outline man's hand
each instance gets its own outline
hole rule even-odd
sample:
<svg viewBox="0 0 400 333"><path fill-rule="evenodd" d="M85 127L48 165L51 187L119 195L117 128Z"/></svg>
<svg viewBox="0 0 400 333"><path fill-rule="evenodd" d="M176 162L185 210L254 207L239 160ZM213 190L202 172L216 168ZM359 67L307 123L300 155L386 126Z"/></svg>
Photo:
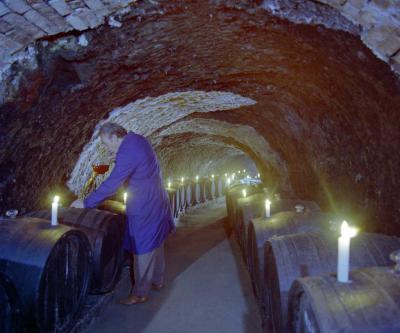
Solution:
<svg viewBox="0 0 400 333"><path fill-rule="evenodd" d="M74 201L73 201L70 206L70 207L79 208L84 208L84 204L82 199L78 199Z"/></svg>

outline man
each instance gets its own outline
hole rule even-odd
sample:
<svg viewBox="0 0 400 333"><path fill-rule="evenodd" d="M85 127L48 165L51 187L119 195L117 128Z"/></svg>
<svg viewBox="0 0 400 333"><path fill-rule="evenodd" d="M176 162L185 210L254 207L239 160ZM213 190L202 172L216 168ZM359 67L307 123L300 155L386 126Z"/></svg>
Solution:
<svg viewBox="0 0 400 333"><path fill-rule="evenodd" d="M175 229L167 193L164 187L157 157L149 142L142 136L131 132L127 133L126 129L116 123L106 123L100 129L99 134L102 142L110 153L115 155L115 165L109 177L92 193L83 201L78 199L70 205L79 208L94 208L107 198L115 194L118 188L126 181L128 182L128 197L126 206L127 226L123 248L134 255L134 268L135 284L130 295L119 303L127 305L146 302L150 288L158 290L162 288L163 284L165 263L164 258L164 242L168 234Z"/></svg>

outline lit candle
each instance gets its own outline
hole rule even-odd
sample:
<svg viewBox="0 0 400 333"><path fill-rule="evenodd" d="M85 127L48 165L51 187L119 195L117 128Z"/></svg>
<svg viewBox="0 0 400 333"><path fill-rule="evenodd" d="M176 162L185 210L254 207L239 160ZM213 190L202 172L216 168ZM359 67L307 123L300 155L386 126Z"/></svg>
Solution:
<svg viewBox="0 0 400 333"><path fill-rule="evenodd" d="M239 174L242 172L239 170L238 173Z"/></svg>
<svg viewBox="0 0 400 333"><path fill-rule="evenodd" d="M182 184L184 181L184 177L182 177L181 180Z"/></svg>
<svg viewBox="0 0 400 333"><path fill-rule="evenodd" d="M259 174L258 172L257 177L260 178L260 173Z"/></svg>
<svg viewBox="0 0 400 333"><path fill-rule="evenodd" d="M349 282L349 269L350 247L350 238L356 236L357 232L356 228L349 227L347 222L343 221L341 228L341 236L338 240L338 255L337 278L338 282Z"/></svg>
<svg viewBox="0 0 400 333"><path fill-rule="evenodd" d="M243 169L243 173L247 172L246 171L246 169Z"/></svg>
<svg viewBox="0 0 400 333"><path fill-rule="evenodd" d="M196 182L198 182L199 178L198 174L196 177Z"/></svg>
<svg viewBox="0 0 400 333"><path fill-rule="evenodd" d="M168 184L168 188L172 187L171 186L171 182L169 180Z"/></svg>
<svg viewBox="0 0 400 333"><path fill-rule="evenodd" d="M247 192L246 194L246 189L243 189L242 191L244 199L245 197L246 199Z"/></svg>
<svg viewBox="0 0 400 333"><path fill-rule="evenodd" d="M58 213L58 206L60 198L60 197L56 195L53 200L52 205L52 209L51 224L52 226L56 226L58 225L58 221L57 217Z"/></svg>
<svg viewBox="0 0 400 333"><path fill-rule="evenodd" d="M231 178L230 177L227 179L227 183L229 187L231 183Z"/></svg>
<svg viewBox="0 0 400 333"><path fill-rule="evenodd" d="M268 217L266 218L270 217L270 213L271 201L267 199L265 202L265 217Z"/></svg>
<svg viewBox="0 0 400 333"><path fill-rule="evenodd" d="M123 197L123 201L126 206L127 200L127 192L124 192Z"/></svg>
<svg viewBox="0 0 400 333"><path fill-rule="evenodd" d="M212 175L212 179L214 179L215 175L213 173Z"/></svg>

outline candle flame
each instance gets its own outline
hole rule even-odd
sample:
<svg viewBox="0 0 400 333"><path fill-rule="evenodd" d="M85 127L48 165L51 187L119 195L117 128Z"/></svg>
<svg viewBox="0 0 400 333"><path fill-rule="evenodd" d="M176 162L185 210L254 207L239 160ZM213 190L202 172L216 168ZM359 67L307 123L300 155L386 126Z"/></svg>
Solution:
<svg viewBox="0 0 400 333"><path fill-rule="evenodd" d="M199 180L199 176L197 174L196 179L197 182Z"/></svg>
<svg viewBox="0 0 400 333"><path fill-rule="evenodd" d="M212 176L213 179L215 177L213 173Z"/></svg>
<svg viewBox="0 0 400 333"><path fill-rule="evenodd" d="M168 182L168 188L172 187L171 186L171 182Z"/></svg>
<svg viewBox="0 0 400 333"><path fill-rule="evenodd" d="M265 202L266 205L269 206L271 205L271 201L267 199Z"/></svg>
<svg viewBox="0 0 400 333"><path fill-rule="evenodd" d="M342 237L346 237L350 238L356 236L358 232L358 230L357 229L353 227L349 227L347 221L343 221L341 227L341 235Z"/></svg>
<svg viewBox="0 0 400 333"><path fill-rule="evenodd" d="M245 199L247 194L245 189L242 190L243 196Z"/></svg>
<svg viewBox="0 0 400 333"><path fill-rule="evenodd" d="M55 197L54 195L53 203L57 203L58 205L60 198L57 194Z"/></svg>
<svg viewBox="0 0 400 333"><path fill-rule="evenodd" d="M182 177L181 180L182 184L184 181L184 177Z"/></svg>
<svg viewBox="0 0 400 333"><path fill-rule="evenodd" d="M127 200L127 196L128 196L127 192L124 192L123 197L124 204L126 204Z"/></svg>

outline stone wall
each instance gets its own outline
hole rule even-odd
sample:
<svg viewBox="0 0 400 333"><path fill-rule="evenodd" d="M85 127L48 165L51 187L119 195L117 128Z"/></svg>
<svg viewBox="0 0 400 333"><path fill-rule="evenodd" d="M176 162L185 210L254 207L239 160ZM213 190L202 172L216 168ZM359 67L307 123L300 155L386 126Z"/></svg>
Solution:
<svg viewBox="0 0 400 333"><path fill-rule="evenodd" d="M365 229L400 234L400 218L398 214L400 178L398 174L400 137L397 109L400 104L400 82L386 63L378 59L355 34L318 25L295 24L271 15L257 4L237 5L240 1L177 0L160 3L145 1L133 4L136 9L116 18L122 22L120 28L104 25L78 33L74 30L58 38L38 41L27 50L27 57L11 66L1 87L4 91L0 112L0 211L10 208L30 209L48 206L53 192L64 189L86 144L90 141L97 125L118 109L127 110L127 121L137 119L138 112L131 113L130 104L150 97L156 102L142 125L148 137L153 138L165 169L182 173L186 165L188 174L198 174L201 164L203 172L213 173L212 161L221 154L222 165L239 150L254 160L267 182L278 178L273 169L282 169L287 183L298 197L316 200L323 208L344 213L352 221L361 220ZM256 102L233 109L194 110L179 117L179 103L172 114L156 109L161 96L189 91L224 92L251 99Z"/></svg>
<svg viewBox="0 0 400 333"><path fill-rule="evenodd" d="M361 38L366 45L381 59L391 64L394 70L400 73L400 1L396 0L316 0L331 6L336 9L353 23L361 26Z"/></svg>

